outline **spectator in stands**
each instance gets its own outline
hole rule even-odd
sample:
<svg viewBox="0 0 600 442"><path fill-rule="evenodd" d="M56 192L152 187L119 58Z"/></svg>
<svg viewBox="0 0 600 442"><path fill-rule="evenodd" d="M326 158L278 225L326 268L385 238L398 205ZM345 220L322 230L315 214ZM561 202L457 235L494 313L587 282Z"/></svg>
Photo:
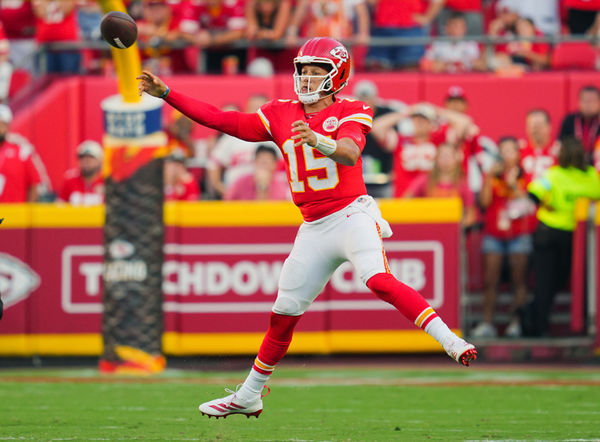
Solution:
<svg viewBox="0 0 600 442"><path fill-rule="evenodd" d="M207 0L198 4L194 12L198 20L199 26L198 31L186 30L183 34L185 39L204 51L206 73L230 73L243 72L246 67L246 50L228 47L228 45L244 38L246 26L245 6L243 0Z"/></svg>
<svg viewBox="0 0 600 442"><path fill-rule="evenodd" d="M165 201L196 201L200 199L200 190L197 182L192 174L188 172L185 164L186 156L184 152L179 149L175 149L169 156L165 158L164 169L164 197Z"/></svg>
<svg viewBox="0 0 600 442"><path fill-rule="evenodd" d="M34 72L35 64L35 54L36 48L34 39L36 19L32 6L32 2L28 0L14 0L12 1L0 1L0 21L3 23L5 31L11 47L10 60L16 70L21 69L27 72Z"/></svg>
<svg viewBox="0 0 600 442"><path fill-rule="evenodd" d="M246 10L245 10L247 25L245 33L248 40L255 41L255 40L273 43L277 42L284 37L286 30L290 30L290 24L292 5L292 0L250 0L246 2ZM270 61L276 71L280 71L289 68L293 59L298 52L294 49L276 47L278 48L251 48L252 54L248 59L265 58Z"/></svg>
<svg viewBox="0 0 600 442"><path fill-rule="evenodd" d="M600 8L600 0L563 0L563 8L565 9L566 23L569 33L575 35L582 35L592 31L596 22Z"/></svg>
<svg viewBox="0 0 600 442"><path fill-rule="evenodd" d="M102 147L98 142L91 140L85 140L77 147L77 158L78 164L77 168L69 170L65 173L63 186L59 194L59 200L73 205L84 206L98 205L103 203L105 190L104 181L101 171L102 165L103 151Z"/></svg>
<svg viewBox="0 0 600 442"><path fill-rule="evenodd" d="M210 154L207 173L208 181L210 189L216 198L221 199L224 197L227 188L239 177L252 172L254 165L254 157L256 149L260 143L244 141L234 137L224 134L219 139ZM249 113L254 113L268 100L266 96L258 94L250 97L246 105L245 111Z"/></svg>
<svg viewBox="0 0 600 442"><path fill-rule="evenodd" d="M0 21L0 103L6 103L8 100L13 71L13 67L10 61L10 44L4 32L4 29Z"/></svg>
<svg viewBox="0 0 600 442"><path fill-rule="evenodd" d="M529 196L540 206L537 215L538 223L534 236L534 300L522 312L521 318L524 336L549 336L550 328L549 319L556 293L565 288L570 276L572 249L572 238L575 225L575 205L578 198L600 199L600 176L594 168L588 165L583 147L579 141L574 138L565 138L562 143L559 154L558 165L547 170L542 178L534 181L528 186Z"/></svg>
<svg viewBox="0 0 600 442"><path fill-rule="evenodd" d="M371 37L418 37L426 37L429 33L429 26L443 6L443 0L405 0L401 2L394 0L378 0L374 6L373 27L371 33ZM425 52L425 44L371 46L366 58L366 65L372 69L415 69L418 65L419 61Z"/></svg>
<svg viewBox="0 0 600 442"><path fill-rule="evenodd" d="M34 202L38 200L38 186L41 182L40 171L41 162L30 144L9 132L11 122L13 117L10 108L4 104L0 104L0 203L11 203Z"/></svg>
<svg viewBox="0 0 600 442"><path fill-rule="evenodd" d="M482 245L482 250L484 257L483 321L471 331L471 336L481 338L491 338L497 335L494 320L497 287L500 281L503 261L507 258L514 295L515 318L517 309L523 306L526 300L527 290L526 280L529 256L533 248L531 235L533 219L530 215L532 206L528 203L526 186L527 182L524 172L520 166L518 141L513 137L504 137L499 140L500 159L486 176L479 198L481 207L485 209L484 218L484 235ZM518 319L512 319L505 332L508 336L515 337L520 334Z"/></svg>
<svg viewBox="0 0 600 442"><path fill-rule="evenodd" d="M224 198L226 200L290 200L291 198L289 186L285 172L278 167L279 159L276 149L270 145L260 144L255 151L254 167L253 171L237 178L227 189Z"/></svg>
<svg viewBox="0 0 600 442"><path fill-rule="evenodd" d="M35 40L39 44L73 43L79 41L79 34L76 11L76 0L32 0L33 9L36 16L36 25ZM79 50L45 50L38 61L38 69L43 72L52 73L77 73L80 69L81 56Z"/></svg>
<svg viewBox="0 0 600 442"><path fill-rule="evenodd" d="M449 15L445 25L445 35L456 40L452 41L436 41L429 47L421 61L421 66L422 70L439 73L441 72L456 73L475 70L478 71L483 71L487 69L484 53L481 51L478 42L472 41L464 40L467 30L466 23L463 13L456 12Z"/></svg>
<svg viewBox="0 0 600 442"><path fill-rule="evenodd" d="M528 40L535 37L543 37L543 33L535 28L532 20L528 18L519 18L516 23L515 27L517 40L507 43L509 44L497 46L492 66L496 71L505 72L539 71L548 67L550 63L550 47L549 43L533 42Z"/></svg>
<svg viewBox="0 0 600 442"><path fill-rule="evenodd" d="M162 75L167 75L193 70L187 66L183 50L170 48L182 35L180 24L180 20L174 18L172 9L164 1L150 0L142 0L142 18L137 20L138 34L138 41L146 45L141 51L143 64L148 69L158 72Z"/></svg>
<svg viewBox="0 0 600 442"><path fill-rule="evenodd" d="M441 35L447 35L445 32L445 26L448 19L451 15L458 13L462 14L466 23L466 36L480 36L484 34L483 15L483 9L482 0L445 0L443 9L439 13L436 21L437 23L437 28Z"/></svg>
<svg viewBox="0 0 600 442"><path fill-rule="evenodd" d="M171 115L171 120L166 125L165 131L167 135L169 151L173 151L176 149L183 151L187 158L194 155L194 142L192 139L193 121L186 117L178 111L174 109Z"/></svg>
<svg viewBox="0 0 600 442"><path fill-rule="evenodd" d="M387 198L391 197L391 176L393 160L393 155L381 144L374 137L370 131L366 136L366 142L362 153L363 171L363 175L367 189L367 193L372 196L378 198ZM364 102L371 107L374 116L374 120L394 110L379 99L377 86L371 80L362 80L357 82L353 89L353 95Z"/></svg>
<svg viewBox="0 0 600 442"><path fill-rule="evenodd" d="M465 229L471 226L475 223L477 217L477 213L474 194L469 188L466 178L463 173L461 162L462 162L462 152L455 146L449 143L444 143L439 146L436 154L433 167L429 173L421 175L415 179L405 191L404 196L409 198L418 197L425 197L442 198L457 197L461 199L463 204L463 214L462 225Z"/></svg>
<svg viewBox="0 0 600 442"><path fill-rule="evenodd" d="M438 146L447 141L455 141L462 138L472 121L470 117L449 110L438 108L426 103L419 103L399 112L388 113L374 121L372 133L376 140L394 155L393 166L394 173L393 184L393 196L397 198L403 197L405 192L420 175L429 173L433 167ZM440 127L438 123L441 117L449 124Z"/></svg>
<svg viewBox="0 0 600 442"><path fill-rule="evenodd" d="M245 36L250 40L263 40L273 42L278 40L283 37L288 26L291 16L292 3L291 0L247 0L245 13L247 24L245 31Z"/></svg>
<svg viewBox="0 0 600 442"><path fill-rule="evenodd" d="M99 3L94 0L77 0L77 20L79 27L80 34L83 39L93 41L102 39L100 31L100 25L103 14Z"/></svg>
<svg viewBox="0 0 600 442"><path fill-rule="evenodd" d="M327 36L341 40L352 39L354 44L367 44L369 40L370 26L370 21L368 8L366 0L299 0L286 33L286 38L288 45L297 45L299 41L299 36L306 37L314 37Z"/></svg>
<svg viewBox="0 0 600 442"><path fill-rule="evenodd" d="M574 137L579 140L584 148L589 164L593 162L593 153L596 140L600 137L600 91L596 86L588 85L583 87L579 90L578 101L578 110L565 116L562 122L559 137L560 140L567 137Z"/></svg>
<svg viewBox="0 0 600 442"><path fill-rule="evenodd" d="M463 172L467 178L471 190L476 193L480 191L483 183L483 175L488 172L498 156L498 150L495 142L489 137L481 133L480 128L473 122L467 129L463 138L455 141L459 147L463 154ZM449 88L444 99L444 107L449 110L468 115L468 101L464 89L457 85L449 86Z"/></svg>
<svg viewBox="0 0 600 442"><path fill-rule="evenodd" d="M531 19L533 21L535 28L540 30L542 34L549 35L558 35L561 31L561 26L559 0L499 0L496 4L496 10L509 9L515 12L519 17Z"/></svg>
<svg viewBox="0 0 600 442"><path fill-rule="evenodd" d="M527 178L528 182L534 179L540 178L548 168L557 164L557 159L559 148L559 142L552 137L552 129L550 117L547 111L543 109L534 109L529 111L526 117L525 128L527 138L519 141L521 150L521 165Z"/></svg>

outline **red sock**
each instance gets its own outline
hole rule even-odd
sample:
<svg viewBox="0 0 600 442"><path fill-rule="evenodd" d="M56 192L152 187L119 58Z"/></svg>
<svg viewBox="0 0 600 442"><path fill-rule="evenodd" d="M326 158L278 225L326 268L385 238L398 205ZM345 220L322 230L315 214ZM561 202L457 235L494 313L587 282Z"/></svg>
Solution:
<svg viewBox="0 0 600 442"><path fill-rule="evenodd" d="M368 288L380 298L394 306L398 310L408 319L412 321L419 327L424 329L429 322L437 316L435 312L420 293L403 283L399 281L390 273L379 273L370 278L367 282Z"/></svg>
<svg viewBox="0 0 600 442"><path fill-rule="evenodd" d="M294 329L301 316L290 316L278 314L271 312L270 323L268 330L260 348L253 368L261 374L270 375L274 369L276 364L285 356L291 342Z"/></svg>

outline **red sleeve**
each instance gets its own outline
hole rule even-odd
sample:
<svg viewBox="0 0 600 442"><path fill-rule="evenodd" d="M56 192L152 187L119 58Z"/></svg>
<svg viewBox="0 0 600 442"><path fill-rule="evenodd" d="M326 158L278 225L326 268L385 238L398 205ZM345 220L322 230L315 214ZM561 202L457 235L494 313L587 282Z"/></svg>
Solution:
<svg viewBox="0 0 600 442"><path fill-rule="evenodd" d="M252 114L233 111L225 112L210 104L189 97L175 91L171 90L165 100L169 104L193 120L204 126L223 132L240 139L252 142L271 141L272 139L262 122L258 114Z"/></svg>
<svg viewBox="0 0 600 442"><path fill-rule="evenodd" d="M353 140L359 147L361 151L363 150L366 142L365 136L369 131L370 128L362 124L355 122L347 122L341 126L337 134L337 139L345 138L349 138Z"/></svg>

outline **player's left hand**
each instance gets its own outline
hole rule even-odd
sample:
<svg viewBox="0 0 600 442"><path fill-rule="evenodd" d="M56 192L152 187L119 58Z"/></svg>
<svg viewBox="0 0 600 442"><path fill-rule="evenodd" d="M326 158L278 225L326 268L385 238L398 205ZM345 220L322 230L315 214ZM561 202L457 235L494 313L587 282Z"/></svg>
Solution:
<svg viewBox="0 0 600 442"><path fill-rule="evenodd" d="M300 146L305 143L313 147L317 145L317 138L314 132L310 128L306 122L301 120L299 120L292 123L292 132L295 133L291 138L294 142L294 147Z"/></svg>

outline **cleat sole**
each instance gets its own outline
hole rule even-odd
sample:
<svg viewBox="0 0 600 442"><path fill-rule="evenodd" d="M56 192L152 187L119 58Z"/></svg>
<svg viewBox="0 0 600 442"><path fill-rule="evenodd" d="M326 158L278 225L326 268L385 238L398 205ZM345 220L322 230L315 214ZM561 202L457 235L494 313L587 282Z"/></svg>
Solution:
<svg viewBox="0 0 600 442"><path fill-rule="evenodd" d="M469 366L472 361L476 360L477 356L477 350L473 348L466 351L460 356L459 360L461 364L465 366Z"/></svg>

